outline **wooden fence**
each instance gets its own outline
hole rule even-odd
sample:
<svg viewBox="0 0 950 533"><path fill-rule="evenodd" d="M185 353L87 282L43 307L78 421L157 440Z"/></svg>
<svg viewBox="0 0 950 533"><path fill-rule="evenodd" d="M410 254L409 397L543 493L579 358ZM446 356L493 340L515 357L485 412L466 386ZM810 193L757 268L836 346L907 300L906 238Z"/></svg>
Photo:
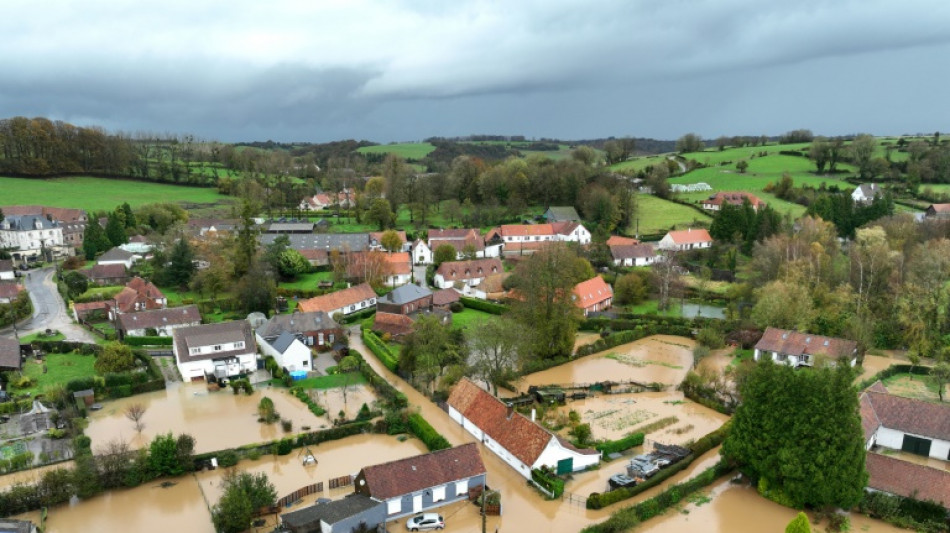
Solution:
<svg viewBox="0 0 950 533"><path fill-rule="evenodd" d="M277 507L286 507L306 496L317 493L322 493L324 490L324 482L319 482L301 488L288 495L281 498L277 501Z"/></svg>
<svg viewBox="0 0 950 533"><path fill-rule="evenodd" d="M346 476L342 476L337 478L333 478L329 480L329 489L332 489L349 486L353 484L353 478L348 475Z"/></svg>

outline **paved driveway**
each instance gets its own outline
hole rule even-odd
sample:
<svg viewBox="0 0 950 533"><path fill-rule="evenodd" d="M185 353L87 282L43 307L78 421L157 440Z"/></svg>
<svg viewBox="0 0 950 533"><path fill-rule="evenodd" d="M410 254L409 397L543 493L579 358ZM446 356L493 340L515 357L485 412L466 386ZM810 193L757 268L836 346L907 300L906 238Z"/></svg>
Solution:
<svg viewBox="0 0 950 533"><path fill-rule="evenodd" d="M20 278L28 292L32 302L34 310L32 317L18 325L18 331L21 336L44 331L48 329L57 330L64 334L68 340L92 343L96 343L96 338L89 332L74 323L61 296L58 292L53 278L55 274L55 267L50 267L29 271L26 277ZM2 330L4 334L12 333L12 326Z"/></svg>

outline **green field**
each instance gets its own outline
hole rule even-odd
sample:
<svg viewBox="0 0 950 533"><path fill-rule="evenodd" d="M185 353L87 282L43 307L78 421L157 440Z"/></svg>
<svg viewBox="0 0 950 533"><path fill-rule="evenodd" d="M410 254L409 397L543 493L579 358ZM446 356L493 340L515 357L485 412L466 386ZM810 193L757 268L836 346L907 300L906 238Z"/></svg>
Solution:
<svg viewBox="0 0 950 533"><path fill-rule="evenodd" d="M659 155L654 155L639 157L611 165L611 170L618 171L626 170L627 171L638 171L664 162L671 154L661 154Z"/></svg>
<svg viewBox="0 0 950 533"><path fill-rule="evenodd" d="M278 285L279 287L291 290L314 290L318 288L317 285L320 281L332 281L333 277L333 273L329 271L308 273L298 276L297 280L292 282L280 282Z"/></svg>
<svg viewBox="0 0 950 533"><path fill-rule="evenodd" d="M77 353L62 354L53 353L46 355L43 362L38 362L31 358L25 363L22 371L23 375L33 378L37 383L28 389L13 389L17 393L29 392L34 395L42 392L47 388L57 385L65 385L69 380L95 375L94 365L97 357L90 355L81 355ZM42 372L45 365L47 372Z"/></svg>
<svg viewBox="0 0 950 533"><path fill-rule="evenodd" d="M477 324L491 319L494 315L479 310L467 308L462 311L457 313L453 313L452 318L452 326L455 327L465 329L470 329Z"/></svg>
<svg viewBox="0 0 950 533"><path fill-rule="evenodd" d="M201 204L230 203L233 199L219 194L215 188L204 188L155 183L88 177L78 177L47 179L33 179L0 177L0 188L3 192L3 203L12 205L31 204L85 209L89 211L110 210L126 201L133 207L150 203L163 202Z"/></svg>
<svg viewBox="0 0 950 533"><path fill-rule="evenodd" d="M683 228L693 225L699 221L707 223L711 222L711 217L691 208L650 195L638 195L637 213L636 217L639 221L639 234L649 234L664 233L674 227ZM630 234L636 233L637 228L635 223L626 231Z"/></svg>
<svg viewBox="0 0 950 533"><path fill-rule="evenodd" d="M405 159L422 159L436 148L431 143L395 143L386 145L366 146L362 147L357 150L359 153L370 154L382 154L393 153Z"/></svg>

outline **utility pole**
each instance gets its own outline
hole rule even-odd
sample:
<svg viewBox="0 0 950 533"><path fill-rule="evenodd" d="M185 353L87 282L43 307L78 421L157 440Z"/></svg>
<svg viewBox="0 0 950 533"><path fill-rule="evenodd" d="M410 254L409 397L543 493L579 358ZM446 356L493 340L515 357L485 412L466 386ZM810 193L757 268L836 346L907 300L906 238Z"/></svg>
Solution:
<svg viewBox="0 0 950 533"><path fill-rule="evenodd" d="M482 533L487 533L487 518L485 508L487 497L487 490L483 484L483 488L481 498L481 509L482 529Z"/></svg>

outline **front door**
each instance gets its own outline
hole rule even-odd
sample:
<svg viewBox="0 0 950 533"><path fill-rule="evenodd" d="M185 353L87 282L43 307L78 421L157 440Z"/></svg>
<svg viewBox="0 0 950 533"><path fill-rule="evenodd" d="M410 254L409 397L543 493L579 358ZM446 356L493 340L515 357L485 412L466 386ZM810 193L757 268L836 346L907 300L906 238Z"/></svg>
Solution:
<svg viewBox="0 0 950 533"><path fill-rule="evenodd" d="M911 453L926 457L930 455L931 440L904 434L904 438L902 444L902 450Z"/></svg>
<svg viewBox="0 0 950 533"><path fill-rule="evenodd" d="M413 513L417 513L422 511L423 499L422 495L413 495Z"/></svg>

